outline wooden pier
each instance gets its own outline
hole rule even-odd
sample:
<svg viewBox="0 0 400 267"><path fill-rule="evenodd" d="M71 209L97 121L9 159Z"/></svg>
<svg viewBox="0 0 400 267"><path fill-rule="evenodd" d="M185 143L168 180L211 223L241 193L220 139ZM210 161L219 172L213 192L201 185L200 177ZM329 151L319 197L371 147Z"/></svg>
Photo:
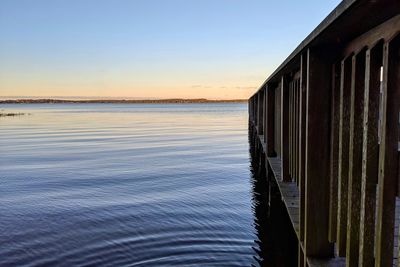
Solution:
<svg viewBox="0 0 400 267"><path fill-rule="evenodd" d="M276 188L293 227L287 230L295 233L298 250L295 256L297 266L399 266L398 232L400 207L400 0L345 0L305 39L263 84L249 100L249 122L251 141L257 148L257 155L264 166L268 192Z"/></svg>

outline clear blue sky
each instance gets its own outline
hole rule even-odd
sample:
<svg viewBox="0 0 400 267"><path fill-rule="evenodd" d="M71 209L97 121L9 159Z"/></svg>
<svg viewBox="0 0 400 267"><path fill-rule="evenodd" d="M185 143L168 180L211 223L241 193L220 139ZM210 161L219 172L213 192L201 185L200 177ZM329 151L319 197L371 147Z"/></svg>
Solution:
<svg viewBox="0 0 400 267"><path fill-rule="evenodd" d="M74 96L162 98L174 97L247 98L308 34L339 4L338 0L280 1L254 0L97 0L0 0L0 96Z"/></svg>

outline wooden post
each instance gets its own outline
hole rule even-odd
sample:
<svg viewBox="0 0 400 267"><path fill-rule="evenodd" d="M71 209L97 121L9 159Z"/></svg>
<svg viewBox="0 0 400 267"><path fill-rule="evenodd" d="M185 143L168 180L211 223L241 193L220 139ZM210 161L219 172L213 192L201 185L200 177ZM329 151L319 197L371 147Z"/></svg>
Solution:
<svg viewBox="0 0 400 267"><path fill-rule="evenodd" d="M251 105L252 119L252 123L254 123L254 97L252 97L251 101Z"/></svg>
<svg viewBox="0 0 400 267"><path fill-rule="evenodd" d="M329 221L329 189L330 151L328 145L330 141L330 124L331 72L331 64L326 57L326 51L308 48L307 53L308 68L307 71L307 93L306 116L306 149L305 168L306 172L305 183L305 251L306 257L310 256L317 257L333 257L333 245L328 241Z"/></svg>
<svg viewBox="0 0 400 267"><path fill-rule="evenodd" d="M263 113L262 108L263 108L262 103L262 91L259 91L257 94L257 130L258 130L257 134L260 135L262 134L262 117Z"/></svg>
<svg viewBox="0 0 400 267"><path fill-rule="evenodd" d="M260 109L259 124L259 135L263 135L264 133L264 91L262 88L259 93L259 105Z"/></svg>
<svg viewBox="0 0 400 267"><path fill-rule="evenodd" d="M258 113L259 111L258 104L258 93L256 93L255 98L255 125L257 129L258 123L258 115L259 117Z"/></svg>
<svg viewBox="0 0 400 267"><path fill-rule="evenodd" d="M336 243L339 256L344 257L346 254L347 226L347 217L348 195L349 151L349 146L350 102L351 80L351 57L341 62L341 71L340 94L340 102L339 135L338 169L338 207L337 230L337 234Z"/></svg>
<svg viewBox="0 0 400 267"><path fill-rule="evenodd" d="M290 150L289 154L290 158L290 180L293 181L294 177L294 114L294 82L292 77L292 81L290 83L290 115L290 133L289 131L290 136L289 141L290 139Z"/></svg>
<svg viewBox="0 0 400 267"><path fill-rule="evenodd" d="M299 79L297 79L296 82L296 102L295 100L296 106L296 122L295 127L296 127L295 146L295 174L297 185L299 185L299 179L298 181L299 172L298 174L299 168L298 164L299 162Z"/></svg>
<svg viewBox="0 0 400 267"><path fill-rule="evenodd" d="M289 104L289 111L288 115L289 119L289 137L287 141L288 142L289 150L289 172L290 180L292 180L293 176L292 177L293 173L292 167L293 167L292 161L293 159L293 94L292 96L293 90L293 82L288 82L288 86Z"/></svg>
<svg viewBox="0 0 400 267"><path fill-rule="evenodd" d="M331 162L330 183L330 197L329 216L330 220L329 233L329 241L333 243L336 242L337 228L337 220L338 198L338 158L339 136L339 119L340 97L340 64L332 64L332 93L331 116L331 154L330 158Z"/></svg>
<svg viewBox="0 0 400 267"><path fill-rule="evenodd" d="M382 62L382 45L380 44L371 49L366 51L365 80L364 105L363 124L363 151L362 160L361 193L360 231L359 262L359 267L366 267L374 265L375 222L376 200L376 187L378 172L378 130L380 87L380 73Z"/></svg>
<svg viewBox="0 0 400 267"><path fill-rule="evenodd" d="M395 211L395 199L397 191L397 181L398 177L396 165L398 164L398 133L400 89L400 35L392 40L385 43L383 53L382 109L381 142L380 142L378 183L379 193L376 242L376 266L381 267L392 266L393 262L394 231Z"/></svg>
<svg viewBox="0 0 400 267"><path fill-rule="evenodd" d="M264 140L263 140L266 145L267 143L267 134L268 130L267 119L267 112L268 108L267 95L267 86L265 85L263 89L264 92L263 97L263 107L264 105L263 114L263 126L264 126L263 130L264 136ZM267 157L267 151L265 151L266 155Z"/></svg>
<svg viewBox="0 0 400 267"><path fill-rule="evenodd" d="M274 146L275 135L274 137L275 131L274 124L275 116L274 118L275 102L275 96L273 88L269 85L267 85L266 88L266 94L267 108L266 119L267 119L266 123L267 127L266 136L266 143L267 151L266 153L268 157L272 157L275 156L274 150L275 144Z"/></svg>
<svg viewBox="0 0 400 267"><path fill-rule="evenodd" d="M287 78L283 75L281 78L281 164L282 162L281 171L281 175L284 182L290 182L289 167L289 94Z"/></svg>
<svg viewBox="0 0 400 267"><path fill-rule="evenodd" d="M299 242L298 247L298 267L304 267L306 262L305 259L305 258L301 244Z"/></svg>
<svg viewBox="0 0 400 267"><path fill-rule="evenodd" d="M282 158L281 137L281 110L282 92L280 82L279 85L275 87L275 109L274 113L275 117L275 129L276 131L274 135L275 137L275 151L276 151L279 158Z"/></svg>
<svg viewBox="0 0 400 267"><path fill-rule="evenodd" d="M256 101L256 97L258 96L253 96L253 122L255 126L256 122L256 106L257 108Z"/></svg>
<svg viewBox="0 0 400 267"><path fill-rule="evenodd" d="M253 119L253 98L254 97L250 98L249 103L249 112L250 120L252 123Z"/></svg>
<svg viewBox="0 0 400 267"><path fill-rule="evenodd" d="M365 50L362 50L360 53L352 57L352 69L350 115L350 130L349 153L349 172L348 205L348 209L347 216L348 220L347 227L347 242L346 261L348 266L358 266L359 252L360 213L361 185L362 161L362 145L363 123L362 125L363 113L364 87L365 79Z"/></svg>
<svg viewBox="0 0 400 267"><path fill-rule="evenodd" d="M305 221L305 144L306 122L306 113L307 79L307 75L308 63L306 54L301 54L300 65L300 117L299 121L300 125L299 144L300 153L299 160L299 183L300 205L300 241L302 242L304 241Z"/></svg>

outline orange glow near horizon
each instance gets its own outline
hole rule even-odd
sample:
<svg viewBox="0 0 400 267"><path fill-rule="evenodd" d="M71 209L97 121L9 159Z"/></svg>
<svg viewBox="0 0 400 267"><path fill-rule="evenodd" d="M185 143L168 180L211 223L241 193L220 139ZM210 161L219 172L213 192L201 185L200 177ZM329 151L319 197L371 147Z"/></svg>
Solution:
<svg viewBox="0 0 400 267"><path fill-rule="evenodd" d="M221 73L219 78L215 73L205 78L201 79L192 75L175 75L171 77L160 75L156 78L142 76L138 77L128 74L111 75L99 74L98 78L94 74L85 76L81 74L75 74L67 75L59 73L55 73L36 75L34 73L4 76L0 73L0 97L54 97L80 97L103 98L149 98L147 99L184 98L231 99L247 99L258 87L263 80L263 74L259 71L258 77L248 77L237 75L230 77ZM174 82L173 77L185 77Z"/></svg>

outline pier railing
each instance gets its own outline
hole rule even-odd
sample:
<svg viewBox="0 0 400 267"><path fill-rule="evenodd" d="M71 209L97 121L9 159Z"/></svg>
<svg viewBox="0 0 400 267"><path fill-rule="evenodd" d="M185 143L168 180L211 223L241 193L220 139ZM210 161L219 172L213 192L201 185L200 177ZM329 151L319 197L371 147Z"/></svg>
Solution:
<svg viewBox="0 0 400 267"><path fill-rule="evenodd" d="M392 266L397 263L399 252L398 247L399 207L396 210L400 188L400 2L396 0L345 0L305 39L249 100L250 127L254 127L266 159L267 176L278 184L295 232L298 238L298 266L330 265L363 266Z"/></svg>

